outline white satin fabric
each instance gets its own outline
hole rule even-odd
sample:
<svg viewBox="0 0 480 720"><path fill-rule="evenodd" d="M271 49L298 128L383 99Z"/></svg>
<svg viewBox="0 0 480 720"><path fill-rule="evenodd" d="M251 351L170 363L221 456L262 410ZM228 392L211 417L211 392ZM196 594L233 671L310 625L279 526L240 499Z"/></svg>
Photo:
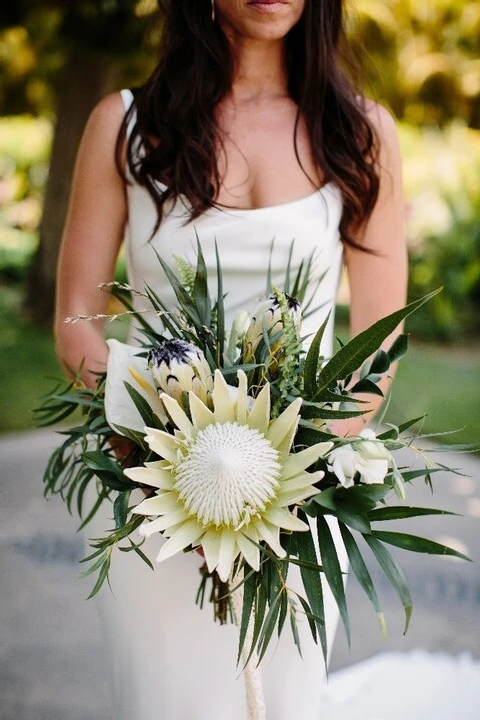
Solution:
<svg viewBox="0 0 480 720"><path fill-rule="evenodd" d="M114 718L120 720L246 720L243 680L236 664L238 630L234 626L215 626L208 602L202 612L194 603L200 577L201 557L181 554L156 566L153 573L135 554L113 553L111 574L112 595L107 587L101 591L98 601L109 654L114 692ZM342 208L341 197L337 188L331 184L303 199L277 206L250 210L209 210L193 223L185 223L185 206L181 201L168 206L158 232L149 240L155 221L155 208L146 190L134 183L128 186L128 222L125 238L129 283L140 291L147 282L169 305L174 303L174 297L156 257L154 249L171 265L173 254L195 260L196 234L201 241L212 289L216 287L214 241L217 240L223 271L227 323L231 322L237 309L252 309L256 301L264 296L271 243L273 238L272 271L274 282L282 285L291 242L295 240L292 265L296 266L315 250L315 274L324 277L315 294L314 306L322 306L304 325L304 334L314 332L334 304L341 266L342 250L338 229ZM321 716L321 692L326 678L321 649L312 641L306 618L300 618L303 659L297 652L287 623L281 641L272 641L272 649L261 665L268 720L319 720ZM96 537L113 527L111 506L106 505L87 529L88 537ZM329 589L325 587L325 606L330 647L333 641L338 618L336 606ZM151 558L156 557L162 538L152 536L143 548ZM300 591L299 573L292 567L288 584ZM324 340L323 353L330 354L332 347L332 327ZM124 90L122 96L127 109L132 101L131 92ZM333 528L340 554L344 555L337 527ZM136 298L136 308L145 309L145 300Z"/></svg>

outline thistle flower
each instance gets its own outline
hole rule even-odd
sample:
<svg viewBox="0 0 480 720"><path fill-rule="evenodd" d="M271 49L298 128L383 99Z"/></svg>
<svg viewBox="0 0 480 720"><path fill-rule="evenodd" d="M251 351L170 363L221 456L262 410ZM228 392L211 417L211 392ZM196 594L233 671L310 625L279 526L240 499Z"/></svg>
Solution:
<svg viewBox="0 0 480 720"><path fill-rule="evenodd" d="M244 357L245 361L249 361L254 355L265 330L271 338L283 330L282 311L280 303L276 294L271 294L269 298L261 302L255 310L250 324L245 335L244 342ZM300 331L302 319L301 308L299 301L283 292L282 294L286 299L296 327L299 333ZM271 348L271 352L274 352L276 343Z"/></svg>
<svg viewBox="0 0 480 720"><path fill-rule="evenodd" d="M150 351L148 357L148 366L152 374L155 386L159 393L163 392L172 397L182 406L183 393L191 391L205 403L207 403L208 394L212 391L213 387L210 368L201 350L194 345L181 339L172 339L164 341L161 346Z"/></svg>
<svg viewBox="0 0 480 720"><path fill-rule="evenodd" d="M300 397L291 403L277 419L270 420L270 386L265 384L249 410L246 374L238 371L238 391L234 397L220 372L215 370L212 412L191 390L189 394L189 418L177 401L163 393L161 398L173 424L177 427L174 435L151 428L146 428L146 443L162 460L146 463L145 467L126 469L125 474L133 480L156 488L155 496L145 500L133 510L137 514L157 517L141 526L141 535L148 536L158 532L169 538L158 554L157 561L162 561L192 545L203 549L209 571L217 570L222 581L227 581L231 574L234 562L240 553L253 570L260 570L260 551L256 544L266 542L278 557L283 558L286 554L280 542L280 530L307 531L309 527L288 509L319 492L315 485L323 476L323 472L306 473L305 469L330 450L333 443L320 443L294 454L289 454L299 421Z"/></svg>

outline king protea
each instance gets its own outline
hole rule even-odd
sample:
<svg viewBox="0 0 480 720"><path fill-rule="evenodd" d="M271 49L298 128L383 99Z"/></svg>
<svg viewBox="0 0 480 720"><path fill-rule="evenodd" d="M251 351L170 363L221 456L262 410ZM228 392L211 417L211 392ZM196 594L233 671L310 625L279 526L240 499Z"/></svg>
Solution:
<svg viewBox="0 0 480 720"><path fill-rule="evenodd" d="M260 555L258 544L264 542L280 559L286 555L280 541L280 530L307 531L309 527L288 509L320 492L315 485L323 476L323 472L307 473L306 469L331 449L333 443L320 443L296 453L290 453L298 424L301 399L296 399L274 420L270 420L270 386L265 384L252 404L247 392L247 377L242 371L238 371L238 389L236 393L231 392L220 371L215 370L212 412L193 392L189 393L190 418L175 399L165 394L160 396L172 422L177 428L174 435L154 428L146 428L146 441L153 452L163 459L141 467L126 469L125 474L134 481L156 488L154 496L143 501L135 508L134 513L156 518L141 525L140 533L144 536L160 533L168 538L158 554L157 561L162 561L190 546L202 548L209 571L217 570L221 580L228 581L239 553L254 570L259 571Z"/></svg>

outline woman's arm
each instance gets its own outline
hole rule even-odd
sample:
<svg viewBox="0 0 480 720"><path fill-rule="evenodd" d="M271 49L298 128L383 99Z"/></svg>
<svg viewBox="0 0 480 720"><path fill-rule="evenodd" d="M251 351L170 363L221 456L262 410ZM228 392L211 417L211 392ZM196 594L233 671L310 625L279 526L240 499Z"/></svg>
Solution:
<svg viewBox="0 0 480 720"><path fill-rule="evenodd" d="M351 299L350 304L350 327L352 338L381 318L403 307L406 302L407 276L407 255L401 163L396 125L391 115L382 107L371 103L370 118L377 131L380 143L379 163L380 179L380 190L376 205L359 241L366 247L373 250L375 254L363 252L350 247L345 247L345 262L348 273ZM334 423L332 430L340 435L357 435L382 403L382 398L366 394L362 399L367 400L372 413L355 419ZM384 343L384 347L389 347L402 328L398 328ZM385 393L388 389L389 381L385 378L379 385Z"/></svg>
<svg viewBox="0 0 480 720"><path fill-rule="evenodd" d="M105 370L108 349L104 340L104 323L100 321L83 321L73 324L64 324L65 317L80 315L95 315L106 312L108 296L97 288L99 284L113 279L115 265L127 218L127 209L124 183L117 170L115 162L115 150L117 135L124 113L122 97L117 93L104 98L92 112L82 139L77 157L68 215L63 235L58 267L56 309L54 326L57 356L68 376L74 374L84 360L83 380L93 388L97 380L92 373Z"/></svg>

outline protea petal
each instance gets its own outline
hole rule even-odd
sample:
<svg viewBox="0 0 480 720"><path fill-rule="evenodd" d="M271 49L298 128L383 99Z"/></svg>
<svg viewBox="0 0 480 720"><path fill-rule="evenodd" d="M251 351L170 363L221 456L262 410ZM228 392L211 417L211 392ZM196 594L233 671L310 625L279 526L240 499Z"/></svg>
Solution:
<svg viewBox="0 0 480 720"><path fill-rule="evenodd" d="M221 538L222 532L213 528L209 528L206 532L202 539L202 546L209 573L213 572L217 566L219 561Z"/></svg>
<svg viewBox="0 0 480 720"><path fill-rule="evenodd" d="M219 557L217 571L220 578L223 582L227 582L231 574L234 561L238 553L238 549L236 543L236 536L233 530L224 529L221 534Z"/></svg>
<svg viewBox="0 0 480 720"><path fill-rule="evenodd" d="M292 429L296 429L298 422L298 417L302 402L302 398L298 398L288 406L270 425L266 434L267 439L271 442L273 446L277 449L287 435L291 435Z"/></svg>
<svg viewBox="0 0 480 720"><path fill-rule="evenodd" d="M272 524L259 518L255 518L254 524L259 536L263 540L265 540L275 554L280 558L286 557L286 551L281 545L279 539L279 527Z"/></svg>
<svg viewBox="0 0 480 720"><path fill-rule="evenodd" d="M167 412L171 419L178 429L187 435L191 435L194 429L194 428L188 417L177 401L165 393L162 393L160 398L164 405Z"/></svg>
<svg viewBox="0 0 480 720"><path fill-rule="evenodd" d="M288 491L306 488L321 480L324 476L324 471L319 471L314 473L304 473L293 477L287 480L281 481L281 491L288 490Z"/></svg>
<svg viewBox="0 0 480 720"><path fill-rule="evenodd" d="M145 427L146 437L145 439L151 449L161 457L171 462L176 462L178 457L178 445L175 437L164 431L153 428Z"/></svg>
<svg viewBox="0 0 480 720"><path fill-rule="evenodd" d="M214 374L214 388L212 394L214 409L214 414L217 422L221 423L232 422L235 420L235 414L234 410L235 402L231 397L227 384L221 372L217 369Z"/></svg>
<svg viewBox="0 0 480 720"><path fill-rule="evenodd" d="M130 479L135 482L153 487L164 490L168 490L172 489L174 482L174 478L170 472L162 468L140 467L128 468L124 469L124 474Z"/></svg>
<svg viewBox="0 0 480 720"><path fill-rule="evenodd" d="M193 424L197 431L202 430L210 424L215 424L215 416L201 400L191 391L189 394L189 405Z"/></svg>
<svg viewBox="0 0 480 720"><path fill-rule="evenodd" d="M236 409L236 413L237 421L241 424L246 424L247 420L247 377L245 373L240 369L237 374L238 382L238 389Z"/></svg>
<svg viewBox="0 0 480 720"><path fill-rule="evenodd" d="M260 551L249 538L249 536L254 535L253 539L258 543L258 539L252 526L247 536L247 532L243 533L243 529L236 534L236 541L241 552L249 566L256 571L258 571L260 566Z"/></svg>
<svg viewBox="0 0 480 720"><path fill-rule="evenodd" d="M270 387L269 383L266 383L256 398L253 406L248 415L247 423L252 429L256 429L262 434L266 435L270 419Z"/></svg>
<svg viewBox="0 0 480 720"><path fill-rule="evenodd" d="M188 519L188 515L183 508L176 509L176 511L155 519L150 522L144 522L139 529L140 536L148 537L157 532L163 532L183 522Z"/></svg>
<svg viewBox="0 0 480 720"><path fill-rule="evenodd" d="M284 489L278 494L277 499L280 505L284 507L300 503L302 501L319 493L318 489L312 486L305 488L288 490Z"/></svg>
<svg viewBox="0 0 480 720"><path fill-rule="evenodd" d="M181 551L198 540L204 532L204 528L194 519L190 519L183 524L162 547L157 557L157 562L160 562L172 556Z"/></svg>
<svg viewBox="0 0 480 720"><path fill-rule="evenodd" d="M140 514L148 516L153 515L163 515L167 513L174 512L178 509L178 501L176 493L172 492L166 492L151 498L148 498L142 501L139 505L135 507L135 514Z"/></svg>
<svg viewBox="0 0 480 720"><path fill-rule="evenodd" d="M292 477L306 469L320 458L324 456L333 446L333 442L324 442L322 443L318 443L299 452L291 455L284 462L281 476L285 479Z"/></svg>
<svg viewBox="0 0 480 720"><path fill-rule="evenodd" d="M264 514L264 519L272 524L284 529L294 531L304 531L309 529L309 526L291 513L281 508L275 507L270 507Z"/></svg>

